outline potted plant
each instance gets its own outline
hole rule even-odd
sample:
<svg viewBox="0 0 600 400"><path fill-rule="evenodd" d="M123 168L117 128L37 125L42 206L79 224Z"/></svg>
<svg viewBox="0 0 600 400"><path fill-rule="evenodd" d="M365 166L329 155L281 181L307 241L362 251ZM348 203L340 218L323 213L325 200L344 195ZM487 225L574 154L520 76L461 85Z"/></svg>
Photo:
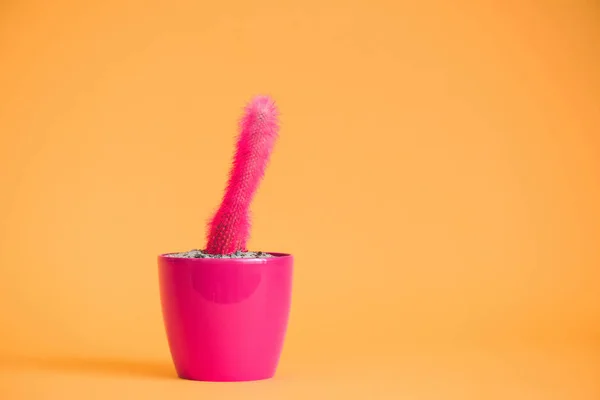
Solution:
<svg viewBox="0 0 600 400"><path fill-rule="evenodd" d="M273 378L277 368L286 334L291 302L293 258L289 253L249 251L247 245L250 233L250 205L262 179L279 132L278 109L269 96L257 96L247 104L240 122L235 153L225 192L220 205L207 224L207 241L204 249L177 253L166 253L158 256L159 281L162 312L170 352L178 376L183 379L207 381L244 381Z"/></svg>

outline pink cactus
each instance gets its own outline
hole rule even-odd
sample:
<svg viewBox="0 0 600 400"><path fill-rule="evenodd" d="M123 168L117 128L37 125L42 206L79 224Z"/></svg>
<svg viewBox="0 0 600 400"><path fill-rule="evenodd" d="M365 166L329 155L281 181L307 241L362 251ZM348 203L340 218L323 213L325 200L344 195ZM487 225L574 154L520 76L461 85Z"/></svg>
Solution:
<svg viewBox="0 0 600 400"><path fill-rule="evenodd" d="M250 221L250 205L266 169L279 130L277 106L269 96L256 96L245 108L245 112L240 122L240 128L236 149L225 192L220 206L208 223L206 253L211 254L229 254L239 251L247 251L247 242L249 238L251 226Z"/></svg>

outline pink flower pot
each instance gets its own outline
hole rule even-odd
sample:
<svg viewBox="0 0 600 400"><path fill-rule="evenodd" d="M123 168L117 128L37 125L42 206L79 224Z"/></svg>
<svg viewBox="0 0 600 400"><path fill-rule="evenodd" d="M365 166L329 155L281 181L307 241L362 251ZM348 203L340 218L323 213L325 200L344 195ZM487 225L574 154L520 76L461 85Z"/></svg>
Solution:
<svg viewBox="0 0 600 400"><path fill-rule="evenodd" d="M291 302L293 267L293 255L278 253L271 253L276 257L247 259L177 258L160 255L158 259L160 292L163 318L172 359L179 378L202 381L244 381L268 379L274 376L278 365L287 329Z"/></svg>

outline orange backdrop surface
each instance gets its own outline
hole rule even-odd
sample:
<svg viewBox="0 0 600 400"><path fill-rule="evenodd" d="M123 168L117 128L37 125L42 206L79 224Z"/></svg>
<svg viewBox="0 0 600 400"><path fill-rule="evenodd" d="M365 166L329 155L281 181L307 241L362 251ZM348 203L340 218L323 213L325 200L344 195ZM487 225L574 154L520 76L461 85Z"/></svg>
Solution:
<svg viewBox="0 0 600 400"><path fill-rule="evenodd" d="M600 322L600 8L592 1L316 1L97 1L6 1L0 4L0 352L6 359L2 384L20 397L33 396L36 384L15 366L20 359L84 369L95 362L109 370L170 362L159 307L156 254L204 247L205 223L222 196L241 107L254 94L269 93L281 109L281 136L253 206L252 250L291 252L296 256L293 307L281 368L282 377L319 369L316 365L406 368L406 354L470 346L587 346L584 354L596 353Z"/></svg>

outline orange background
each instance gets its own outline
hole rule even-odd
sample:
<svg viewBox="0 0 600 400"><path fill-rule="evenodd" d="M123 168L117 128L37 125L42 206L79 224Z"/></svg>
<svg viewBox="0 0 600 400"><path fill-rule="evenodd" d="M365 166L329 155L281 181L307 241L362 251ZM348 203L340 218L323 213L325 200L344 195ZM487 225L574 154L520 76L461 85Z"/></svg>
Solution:
<svg viewBox="0 0 600 400"><path fill-rule="evenodd" d="M93 2L8 0L0 4L0 273L0 389L8 399L87 398L97 389L99 398L197 398L208 394L252 398L315 397L396 398L438 393L444 398L488 391L484 398L548 393L561 398L598 398L600 311L600 27L600 8L592 1L302 1L145 2L130 0ZM297 257L293 311L278 380L253 385L198 385L173 379L159 307L156 254L204 246L204 224L220 200L232 154L237 120L245 101L257 93L270 93L280 105L282 130L272 160L253 206L252 250L291 252Z"/></svg>

